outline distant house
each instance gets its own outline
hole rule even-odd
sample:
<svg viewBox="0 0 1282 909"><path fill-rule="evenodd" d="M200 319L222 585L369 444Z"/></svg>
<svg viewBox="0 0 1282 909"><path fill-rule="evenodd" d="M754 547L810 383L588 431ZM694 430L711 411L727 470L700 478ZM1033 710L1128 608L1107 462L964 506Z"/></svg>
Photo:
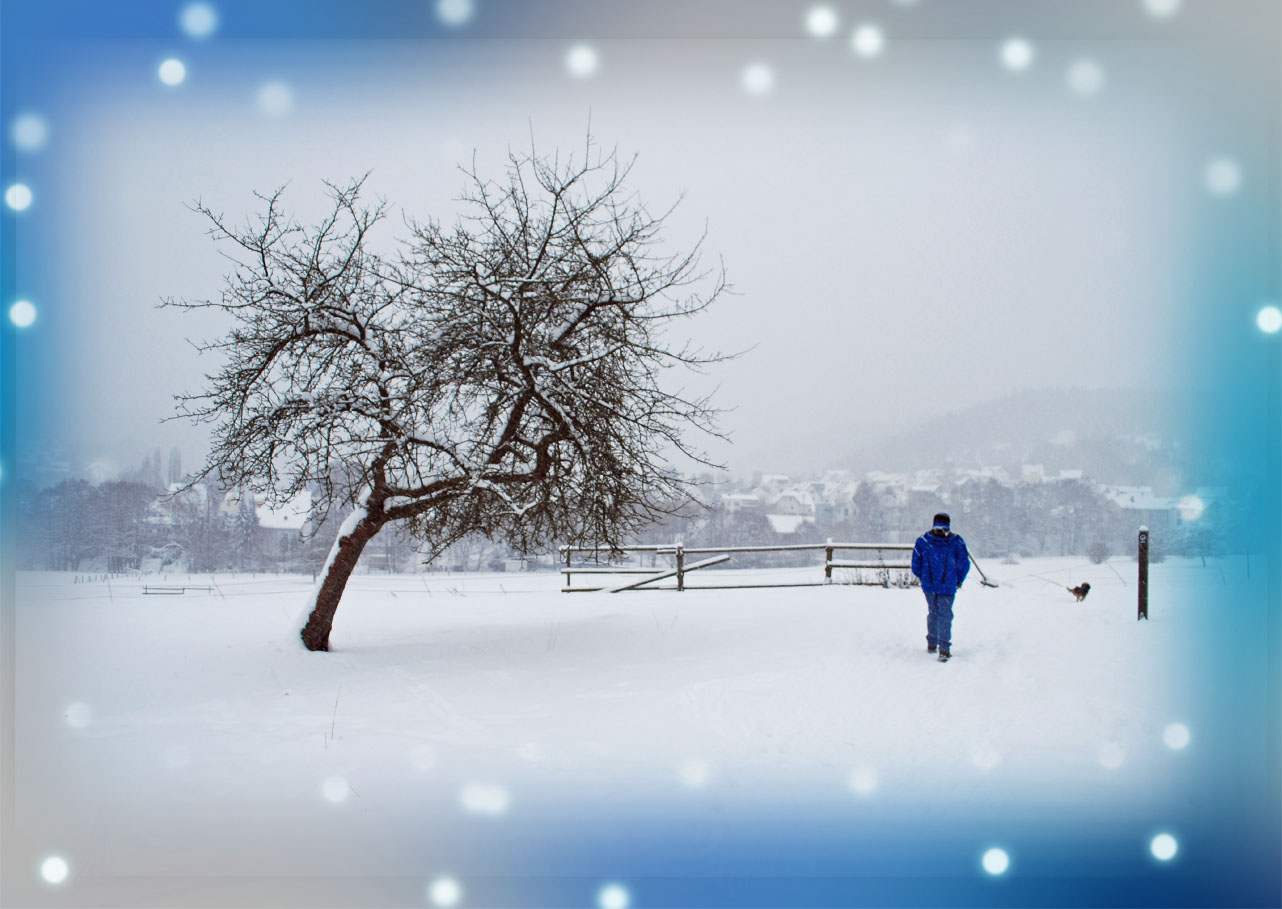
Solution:
<svg viewBox="0 0 1282 909"><path fill-rule="evenodd" d="M297 555L302 547L304 534L311 530L311 517L312 499L310 493L305 491L282 505L274 506L267 504L259 496L255 508L263 551L272 558L287 560Z"/></svg>
<svg viewBox="0 0 1282 909"><path fill-rule="evenodd" d="M1102 488L1105 498L1125 515L1129 517L1136 526L1143 525L1155 534L1175 527L1179 520L1177 499L1155 495L1150 486L1110 486Z"/></svg>
<svg viewBox="0 0 1282 909"><path fill-rule="evenodd" d="M235 518L239 513L243 497L248 494L240 488L233 488L225 493L218 509L220 516L227 518Z"/></svg>
<svg viewBox="0 0 1282 909"><path fill-rule="evenodd" d="M814 514L816 523L826 526L852 521L856 512L852 491L844 496L838 496L822 501L816 502Z"/></svg>
<svg viewBox="0 0 1282 909"><path fill-rule="evenodd" d="M993 481L1003 485L1010 484L1010 475L1005 469L999 466L986 466L978 469L964 469L957 472L959 484L971 481L981 482Z"/></svg>
<svg viewBox="0 0 1282 909"><path fill-rule="evenodd" d="M186 489L179 483L170 483L165 494L156 498L149 507L146 522L154 527L162 527L169 528L182 523L184 518L205 513L208 502L208 489L203 485L196 485Z"/></svg>
<svg viewBox="0 0 1282 909"><path fill-rule="evenodd" d="M813 517L815 513L815 498L811 491L807 489L794 487L782 492L774 502L771 509L773 514L780 515L796 515Z"/></svg>
<svg viewBox="0 0 1282 909"><path fill-rule="evenodd" d="M826 480L821 502L816 504L816 520L828 525L852 521L856 513L854 498L859 482L846 476Z"/></svg>
<svg viewBox="0 0 1282 909"><path fill-rule="evenodd" d="M762 477L757 487L757 493L762 496L764 501L770 501L776 497L792 484L792 479L789 475L779 474L767 474Z"/></svg>
<svg viewBox="0 0 1282 909"><path fill-rule="evenodd" d="M774 532L781 535L788 535L795 534L801 526L807 522L807 516L795 514L769 514L765 516Z"/></svg>
<svg viewBox="0 0 1282 909"><path fill-rule="evenodd" d="M726 512L731 513L743 511L760 513L765 505L757 494L733 493L735 494L722 494L720 501Z"/></svg>

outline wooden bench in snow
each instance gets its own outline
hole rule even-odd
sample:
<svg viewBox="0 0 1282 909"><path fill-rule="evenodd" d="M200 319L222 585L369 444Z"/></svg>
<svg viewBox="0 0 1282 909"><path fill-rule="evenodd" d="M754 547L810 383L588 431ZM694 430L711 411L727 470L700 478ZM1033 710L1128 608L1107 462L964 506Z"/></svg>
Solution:
<svg viewBox="0 0 1282 909"><path fill-rule="evenodd" d="M166 586L144 585L142 591L143 595L185 595L186 591L190 590L208 592L212 592L213 588L210 586Z"/></svg>

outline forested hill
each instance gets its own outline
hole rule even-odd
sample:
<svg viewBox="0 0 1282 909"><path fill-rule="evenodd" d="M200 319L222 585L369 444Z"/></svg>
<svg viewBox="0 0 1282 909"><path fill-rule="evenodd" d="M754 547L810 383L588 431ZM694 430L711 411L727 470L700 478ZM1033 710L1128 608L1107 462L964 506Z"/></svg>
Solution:
<svg viewBox="0 0 1282 909"><path fill-rule="evenodd" d="M854 446L841 466L860 472L871 470L901 471L945 467L965 468L999 466L1019 477L1022 465L1042 465L1050 476L1062 470L1081 470L1099 482L1145 484L1159 490L1199 478L1189 477L1188 448L1176 395L1132 390L1054 389L1025 391L923 422L912 429Z"/></svg>

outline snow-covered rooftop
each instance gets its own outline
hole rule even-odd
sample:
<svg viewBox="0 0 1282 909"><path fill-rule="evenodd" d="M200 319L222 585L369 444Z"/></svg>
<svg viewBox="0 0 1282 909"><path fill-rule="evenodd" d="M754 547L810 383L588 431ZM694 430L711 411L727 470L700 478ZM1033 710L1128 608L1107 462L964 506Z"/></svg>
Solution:
<svg viewBox="0 0 1282 909"><path fill-rule="evenodd" d="M769 514L766 517L775 533L788 535L797 532L800 526L809 519L803 515L791 515Z"/></svg>
<svg viewBox="0 0 1282 909"><path fill-rule="evenodd" d="M1114 486L1103 489L1106 498L1123 509L1131 510L1154 511L1172 510L1177 507L1177 500L1167 497L1156 496L1150 486Z"/></svg>
<svg viewBox="0 0 1282 909"><path fill-rule="evenodd" d="M256 506L256 510L259 526L266 529L302 531L308 521L312 504L310 492L303 492L283 505L274 507L261 503Z"/></svg>

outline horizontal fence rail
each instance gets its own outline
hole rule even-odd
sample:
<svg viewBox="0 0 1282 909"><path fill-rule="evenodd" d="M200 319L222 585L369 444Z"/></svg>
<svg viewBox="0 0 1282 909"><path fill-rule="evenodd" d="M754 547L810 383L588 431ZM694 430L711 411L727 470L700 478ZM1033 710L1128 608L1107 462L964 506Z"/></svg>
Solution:
<svg viewBox="0 0 1282 909"><path fill-rule="evenodd" d="M650 584L674 578L677 586L656 589L686 590L685 577L688 573L728 561L736 553L805 552L824 552L823 580L782 583L744 583L709 585L696 585L693 589L724 589L820 586L832 583L834 569L877 572L873 580L856 579L854 583L890 587L892 572L902 573L897 579L906 584L911 566L906 560L887 561L881 553L905 553L913 551L913 544L838 543L831 540L825 543L777 545L711 547L686 547L681 544L643 544L619 546L561 546L560 551L564 564L561 569L565 582L562 592L588 592L606 590L613 593L641 589ZM611 574L651 576L615 587L573 587L573 575L602 576ZM609 565L609 559L632 553L651 554L656 561L651 567L631 565ZM835 559L835 553L844 551L861 554L876 553L872 558ZM686 555L714 555L719 557L686 564ZM574 565L575 554L592 556L593 562ZM661 566L656 563L658 556L672 557L672 564ZM599 564L602 556L606 558L606 565Z"/></svg>

